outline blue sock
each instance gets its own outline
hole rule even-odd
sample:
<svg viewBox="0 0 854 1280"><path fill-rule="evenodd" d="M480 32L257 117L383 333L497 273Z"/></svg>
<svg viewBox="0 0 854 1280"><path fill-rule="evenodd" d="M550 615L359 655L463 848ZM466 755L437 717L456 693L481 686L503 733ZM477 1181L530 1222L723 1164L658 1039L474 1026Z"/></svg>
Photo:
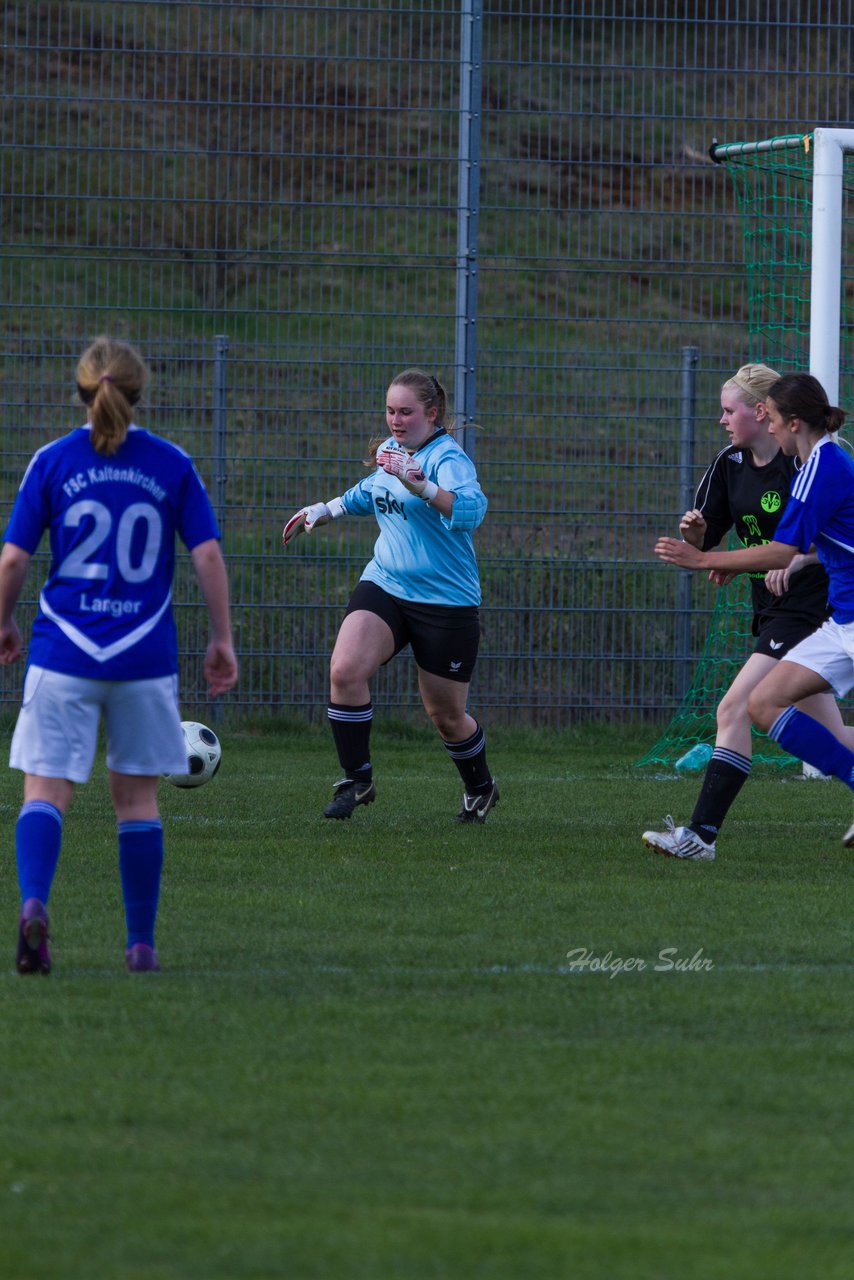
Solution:
<svg viewBox="0 0 854 1280"><path fill-rule="evenodd" d="M854 754L846 747L826 728L816 720L791 705L777 718L768 731L768 736L779 743L786 751L816 768L826 775L837 777L854 791Z"/></svg>
<svg viewBox="0 0 854 1280"><path fill-rule="evenodd" d="M47 801L35 800L24 804L20 811L15 831L18 877L22 903L31 898L38 898L43 904L47 903L61 847L63 823L63 816L59 809Z"/></svg>
<svg viewBox="0 0 854 1280"><path fill-rule="evenodd" d="M162 822L158 819L146 821L127 821L118 823L119 864L127 927L127 948L141 942L154 947L154 929L158 905L161 873L164 860Z"/></svg>

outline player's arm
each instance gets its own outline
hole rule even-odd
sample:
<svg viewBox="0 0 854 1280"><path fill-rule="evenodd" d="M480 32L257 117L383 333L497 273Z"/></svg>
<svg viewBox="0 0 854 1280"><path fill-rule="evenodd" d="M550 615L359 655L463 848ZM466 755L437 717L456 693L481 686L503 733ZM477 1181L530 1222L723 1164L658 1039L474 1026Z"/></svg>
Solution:
<svg viewBox="0 0 854 1280"><path fill-rule="evenodd" d="M204 661L204 674L207 681L209 695L214 697L231 689L238 680L238 665L233 645L227 572L218 540L209 539L193 547L190 555L209 614L211 634Z"/></svg>
<svg viewBox="0 0 854 1280"><path fill-rule="evenodd" d="M451 519L453 515L453 510L456 499L456 493L444 489L437 485L435 494L430 499L425 499L431 507L438 511L441 516Z"/></svg>
<svg viewBox="0 0 854 1280"><path fill-rule="evenodd" d="M478 482L473 464L461 450L455 460L445 457L439 464L436 474L441 476L453 487L445 488L435 480L429 480L416 460L400 450L389 449L378 452L377 459L380 469L396 476L412 492L420 497L439 513L447 529L457 532L471 532L479 526L487 509L487 500Z"/></svg>
<svg viewBox="0 0 854 1280"><path fill-rule="evenodd" d="M341 517L347 513L342 497L338 496L326 502L314 503L302 508L289 519L284 527L282 534L282 541L285 546L301 533L311 533L314 529Z"/></svg>
<svg viewBox="0 0 854 1280"><path fill-rule="evenodd" d="M771 570L766 574L765 583L766 588L774 595L781 596L787 591L792 577L807 567L820 564L820 560L815 550L811 549L808 553L797 553L786 568Z"/></svg>
<svg viewBox="0 0 854 1280"><path fill-rule="evenodd" d="M14 614L28 571L31 559L31 555L13 543L7 542L0 553L0 664L10 664L20 657L22 645L21 636Z"/></svg>
<svg viewBox="0 0 854 1280"><path fill-rule="evenodd" d="M696 489L694 506L682 516L679 528L680 535L686 541L702 550L709 550L718 546L733 523L727 479L727 447L718 454L707 469Z"/></svg>
<svg viewBox="0 0 854 1280"><path fill-rule="evenodd" d="M656 542L654 552L662 561L693 570L705 570L740 573L786 568L800 549L787 543L773 541L759 545L731 551L702 551L678 539L663 537Z"/></svg>
<svg viewBox="0 0 854 1280"><path fill-rule="evenodd" d="M690 544L702 549L707 529L707 522L702 512L697 507L685 512L680 521L679 530L683 539Z"/></svg>
<svg viewBox="0 0 854 1280"><path fill-rule="evenodd" d="M679 530L684 541L692 546L702 550L707 546L716 546L717 542L710 541L708 524L702 511L698 508L693 508L685 513L680 521ZM721 571L709 570L709 580L715 585L721 587L727 586L732 579L737 575L732 572L725 573Z"/></svg>
<svg viewBox="0 0 854 1280"><path fill-rule="evenodd" d="M446 518L450 518L456 497L455 493L444 489L434 482L428 479L421 466L411 455L400 449L382 449L377 454L377 466L387 474L395 476L409 491L422 499Z"/></svg>

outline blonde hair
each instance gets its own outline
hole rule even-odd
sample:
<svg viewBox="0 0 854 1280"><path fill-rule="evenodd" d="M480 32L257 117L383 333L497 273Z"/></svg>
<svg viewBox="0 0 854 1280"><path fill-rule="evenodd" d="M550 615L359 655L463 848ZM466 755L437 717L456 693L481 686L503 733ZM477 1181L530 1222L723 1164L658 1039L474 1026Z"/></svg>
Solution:
<svg viewBox="0 0 854 1280"><path fill-rule="evenodd" d="M764 402L772 385L780 379L780 374L765 364L747 364L738 369L735 375L724 383L724 388L735 388L742 400L750 406L754 407Z"/></svg>
<svg viewBox="0 0 854 1280"><path fill-rule="evenodd" d="M149 380L149 372L140 354L133 346L121 340L102 335L94 340L80 358L76 372L77 389L81 399L88 408L93 448L100 454L109 456L117 452L125 440L132 418L132 411Z"/></svg>
<svg viewBox="0 0 854 1280"><path fill-rule="evenodd" d="M410 388L426 412L436 406L437 412L435 423L437 428L443 426L447 407L447 396L444 388L435 376L416 368L410 368L400 373L393 378L390 386L402 385Z"/></svg>
<svg viewBox="0 0 854 1280"><path fill-rule="evenodd" d="M410 388L426 413L435 406L437 413L434 425L436 429L443 427L452 434L455 427L452 420L449 424L444 421L447 410L447 394L444 387L435 376L417 368L410 368L396 375L388 386L402 385ZM373 438L369 442L367 458L363 460L365 466L370 468L376 465L376 455L380 444L387 438L387 433Z"/></svg>

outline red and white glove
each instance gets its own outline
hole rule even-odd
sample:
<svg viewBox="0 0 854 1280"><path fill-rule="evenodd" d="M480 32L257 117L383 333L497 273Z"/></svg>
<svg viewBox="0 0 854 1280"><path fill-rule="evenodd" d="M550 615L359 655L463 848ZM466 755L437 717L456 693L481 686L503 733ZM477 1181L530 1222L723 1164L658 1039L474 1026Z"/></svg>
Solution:
<svg viewBox="0 0 854 1280"><path fill-rule="evenodd" d="M404 450L384 448L377 453L377 465L388 474L396 476L406 488L427 502L433 501L440 488L427 478L418 462Z"/></svg>
<svg viewBox="0 0 854 1280"><path fill-rule="evenodd" d="M345 514L345 510L341 497L336 497L328 503L321 502L309 505L296 512L288 521L283 529L282 538L283 545L287 545L299 534L304 532L309 533L316 527L323 525Z"/></svg>

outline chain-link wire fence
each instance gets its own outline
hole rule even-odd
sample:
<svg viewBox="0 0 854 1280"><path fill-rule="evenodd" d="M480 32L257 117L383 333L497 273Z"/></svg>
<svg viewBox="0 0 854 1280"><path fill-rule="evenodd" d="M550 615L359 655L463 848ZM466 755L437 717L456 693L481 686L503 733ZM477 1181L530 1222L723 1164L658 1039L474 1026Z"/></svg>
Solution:
<svg viewBox="0 0 854 1280"><path fill-rule="evenodd" d="M477 540L484 590L484 642L474 684L478 709L522 723L668 715L701 644L713 598L698 580L688 627L684 579L651 559L651 543L681 515L686 465L697 476L720 443L718 386L750 353L740 228L727 174L706 155L713 138L766 137L850 119L851 6L833 3L605 3L601 0L295 3L7 0L4 6L0 172L3 296L1 413L3 518L32 450L81 421L72 393L76 356L99 331L127 336L143 349L155 376L139 420L193 452L221 516L233 590L243 682L229 701L243 712L323 710L328 656L340 616L377 533L368 521L345 521L282 552L280 526L299 505L338 494L360 476L368 439L382 431L385 390L395 371L417 364L449 387L491 507ZM206 625L184 561L178 591L185 706L201 706L200 660ZM404 653L380 673L376 700L404 710L417 702L411 658ZM684 349L696 347L696 456L684 459ZM21 673L10 671L0 697L17 702Z"/></svg>

